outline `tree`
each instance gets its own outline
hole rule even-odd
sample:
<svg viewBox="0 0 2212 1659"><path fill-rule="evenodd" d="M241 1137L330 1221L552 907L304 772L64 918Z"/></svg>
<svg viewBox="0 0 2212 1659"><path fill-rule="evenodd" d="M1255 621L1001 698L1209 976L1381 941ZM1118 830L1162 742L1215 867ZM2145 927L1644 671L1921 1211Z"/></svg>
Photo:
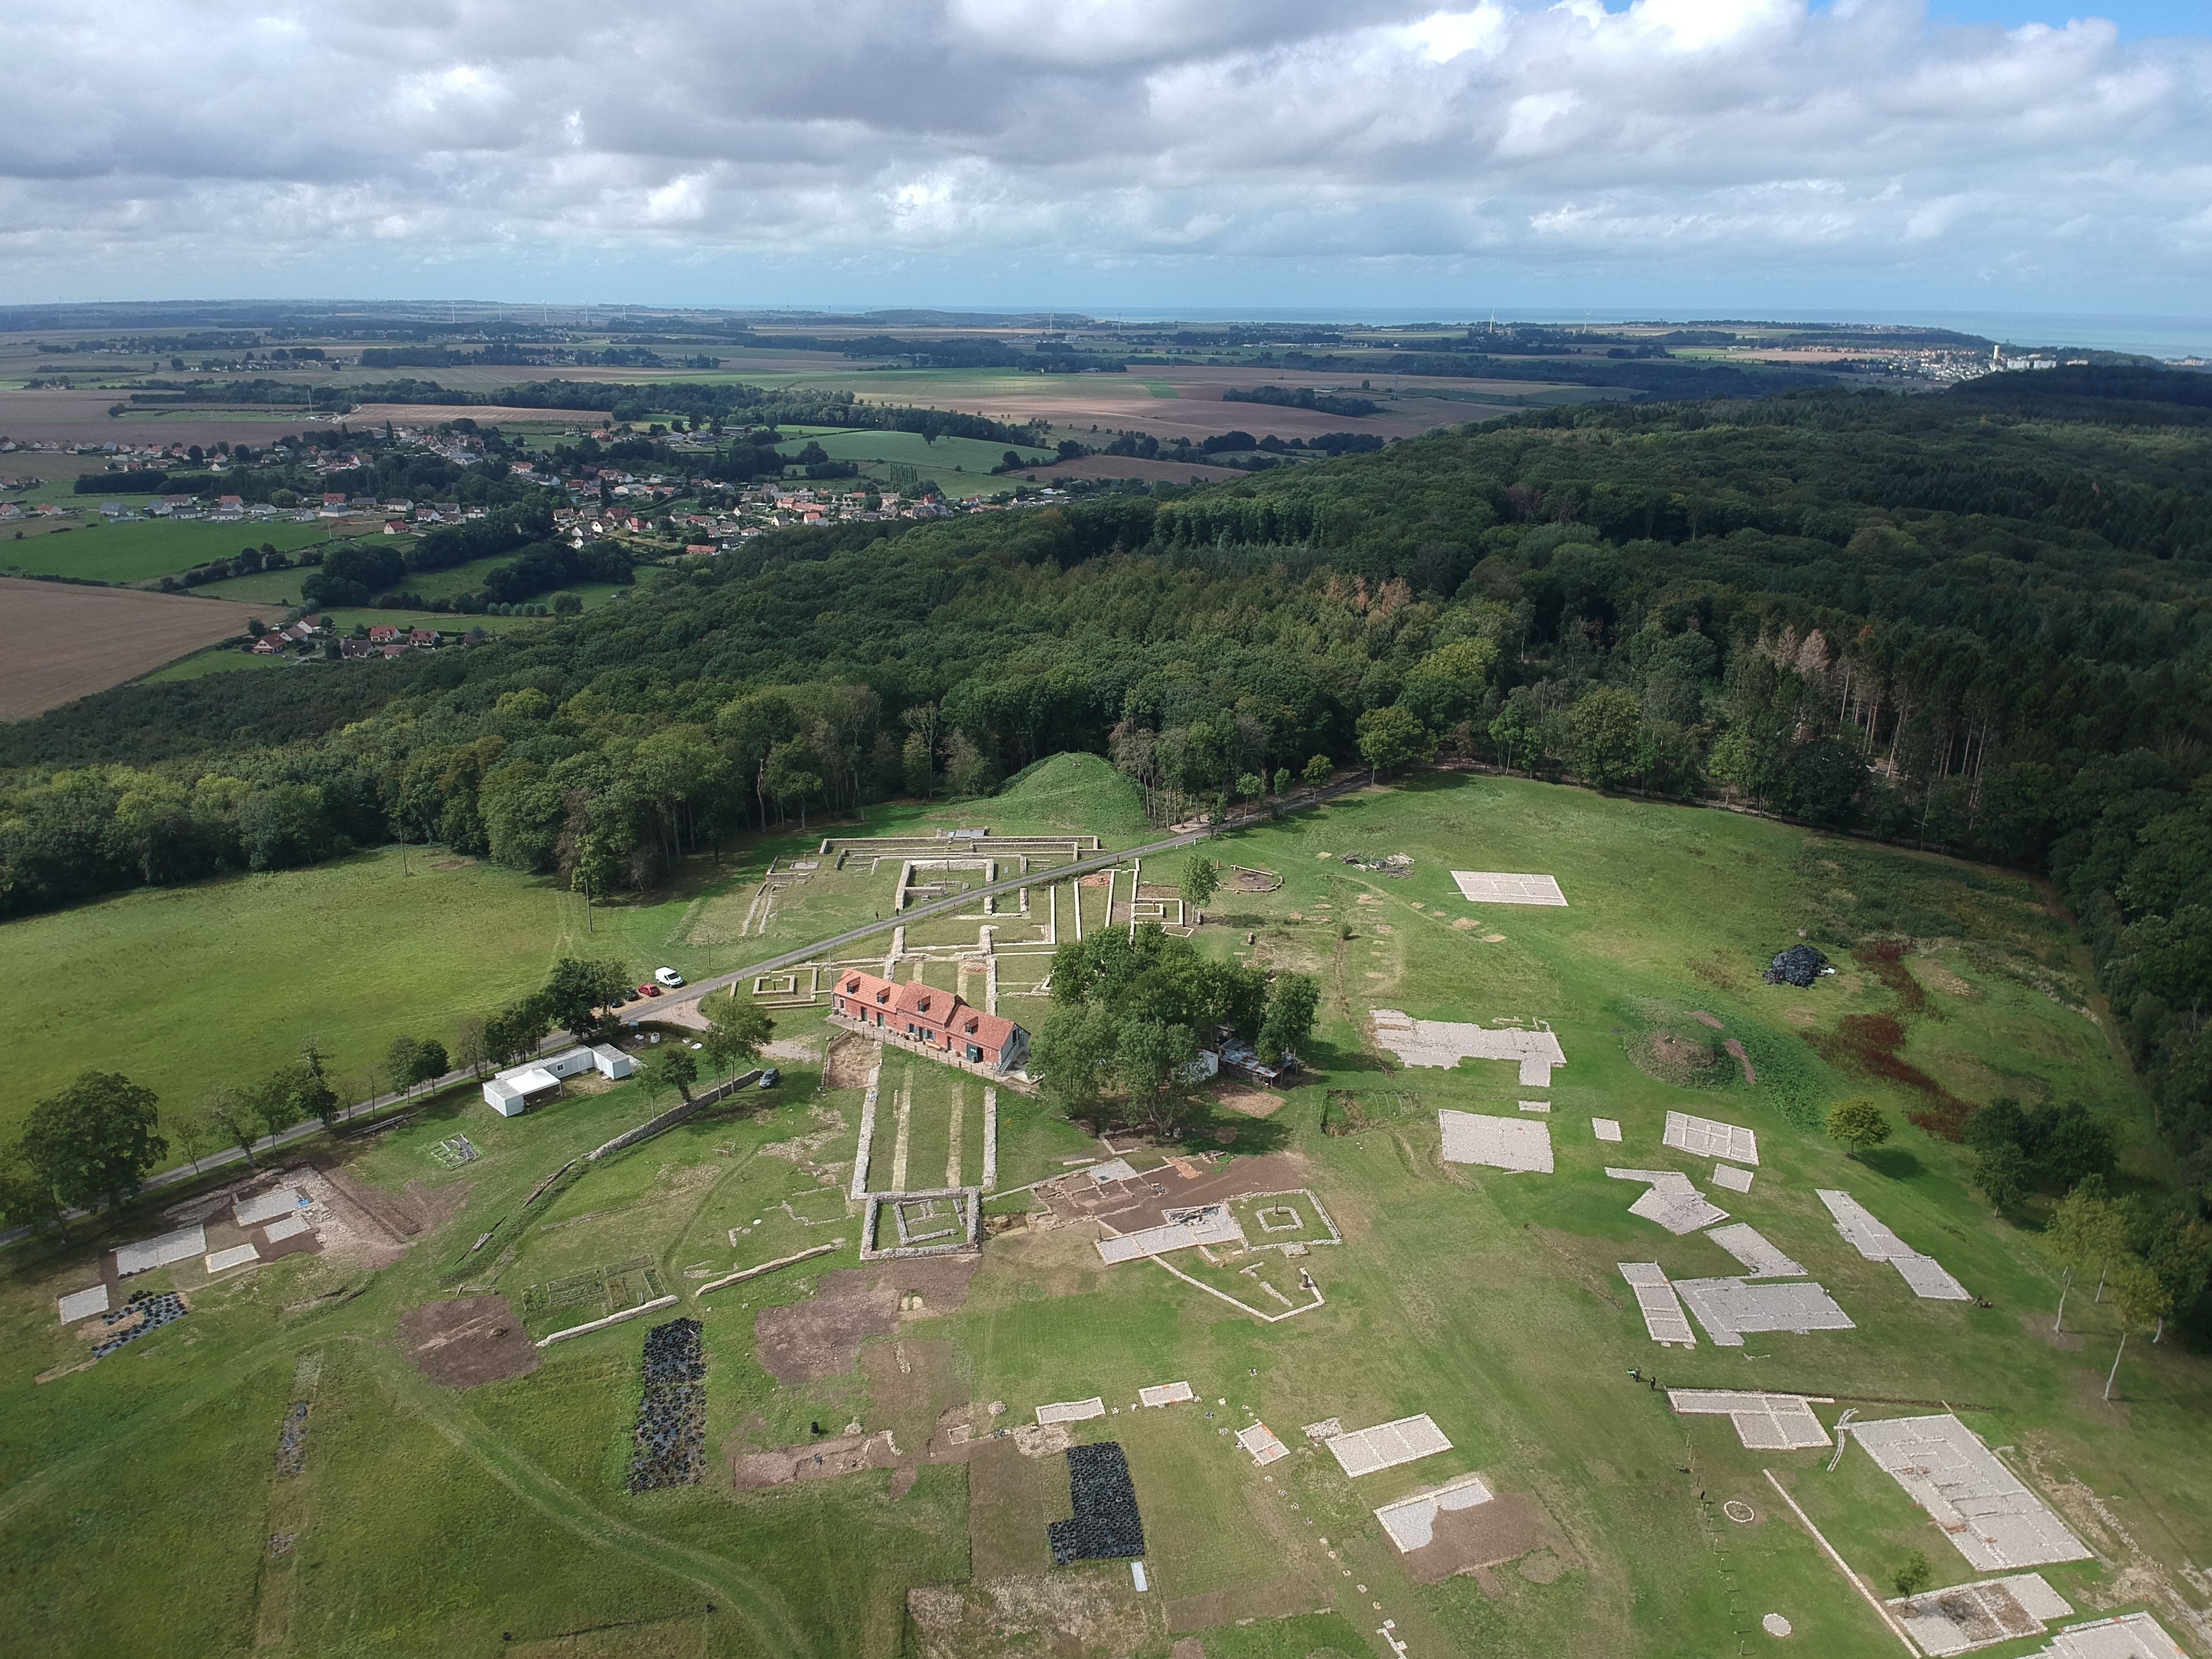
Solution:
<svg viewBox="0 0 2212 1659"><path fill-rule="evenodd" d="M1197 1057L1198 1043L1190 1026L1153 1019L1139 1019L1122 1024L1115 1048L1115 1069L1132 1105L1143 1112L1157 1133L1170 1133L1188 1105L1192 1085L1185 1073Z"/></svg>
<svg viewBox="0 0 2212 1659"><path fill-rule="evenodd" d="M306 1073L304 1065L278 1067L245 1091L243 1101L246 1115L271 1139L300 1121L305 1114L301 1097Z"/></svg>
<svg viewBox="0 0 2212 1659"><path fill-rule="evenodd" d="M415 1056L412 1081L427 1084L442 1076L452 1067L447 1052L443 1043L434 1038L425 1038L418 1044Z"/></svg>
<svg viewBox="0 0 2212 1659"><path fill-rule="evenodd" d="M1112 1014L1106 1007L1085 1007L1079 1000L1054 1007L1033 1040L1029 1069L1038 1080L1045 1100L1067 1118L1089 1117L1096 1123L1115 1053L1119 1028Z"/></svg>
<svg viewBox="0 0 2212 1659"><path fill-rule="evenodd" d="M1325 785L1334 773L1334 765L1328 757L1317 754L1310 757L1303 770L1303 781L1308 787L1317 788Z"/></svg>
<svg viewBox="0 0 2212 1659"><path fill-rule="evenodd" d="M89 1208L97 1201L112 1206L138 1188L167 1148L167 1139L158 1133L158 1097L121 1074L88 1070L58 1093L37 1101L27 1118L20 1143L22 1155L37 1178L47 1184L65 1207Z"/></svg>
<svg viewBox="0 0 2212 1659"><path fill-rule="evenodd" d="M579 1042L594 1042L614 1023L611 1010L621 1001L629 985L629 975L619 965L609 961L563 957L557 960L536 1001L552 1026L568 1030Z"/></svg>
<svg viewBox="0 0 2212 1659"><path fill-rule="evenodd" d="M1203 907L1219 889L1221 871L1218 861L1194 854L1185 866L1180 889L1182 896L1186 903L1194 907Z"/></svg>
<svg viewBox="0 0 2212 1659"><path fill-rule="evenodd" d="M1973 1184L1999 1212L2022 1201L2027 1194L2027 1162L2019 1146L1998 1140L1974 1153Z"/></svg>
<svg viewBox="0 0 2212 1659"><path fill-rule="evenodd" d="M1525 701L1509 700L1488 725L1487 732L1508 772L1513 770L1513 757L1516 752L1528 753L1534 733L1528 721Z"/></svg>
<svg viewBox="0 0 2212 1659"><path fill-rule="evenodd" d="M489 1069L485 1022L478 1018L462 1018L457 1028L454 1056L459 1066L468 1070L480 1080Z"/></svg>
<svg viewBox="0 0 2212 1659"><path fill-rule="evenodd" d="M1389 775L1408 766L1430 761L1435 754L1437 738L1411 710L1393 706L1367 710L1355 723L1361 758L1379 775Z"/></svg>
<svg viewBox="0 0 2212 1659"><path fill-rule="evenodd" d="M170 1134L196 1171L202 1147L206 1145L210 1126L200 1112L185 1109L166 1115L165 1118Z"/></svg>
<svg viewBox="0 0 2212 1659"><path fill-rule="evenodd" d="M780 809L794 799L799 804L802 830L805 828L805 804L808 799L823 789L823 780L818 772L809 769L818 763L805 738L795 737L769 750L766 763L765 785L768 794L777 801Z"/></svg>
<svg viewBox="0 0 2212 1659"><path fill-rule="evenodd" d="M2174 1308L2185 1308L2193 1304L2212 1276L2212 1228L2202 1218L2176 1211L2154 1237L2146 1259L2166 1290ZM2154 1341L2162 1340L2164 1317L2162 1314Z"/></svg>
<svg viewBox="0 0 2212 1659"><path fill-rule="evenodd" d="M2053 1332L2062 1329L2063 1309L2073 1279L2094 1263L2101 1268L2127 1247L2127 1231L2124 1221L2106 1198L2086 1188L2076 1188L2055 1208L2044 1236L2044 1249L2066 1273Z"/></svg>
<svg viewBox="0 0 2212 1659"><path fill-rule="evenodd" d="M1266 792L1266 785L1263 775L1255 772L1248 772L1239 775L1237 785L1238 798L1245 799L1256 799Z"/></svg>
<svg viewBox="0 0 2212 1659"><path fill-rule="evenodd" d="M909 732L901 751L901 772L906 792L911 795L926 799L934 794L935 772L931 747L920 731Z"/></svg>
<svg viewBox="0 0 2212 1659"><path fill-rule="evenodd" d="M419 1041L413 1036L403 1034L392 1039L387 1049L386 1060L389 1073L396 1086L404 1094L412 1093Z"/></svg>
<svg viewBox="0 0 2212 1659"><path fill-rule="evenodd" d="M728 992L702 1000L700 1011L709 1021L709 1029L702 1042L702 1050L714 1066L726 1066L733 1077L741 1065L756 1061L774 1030L775 1022L756 1004Z"/></svg>
<svg viewBox="0 0 2212 1659"><path fill-rule="evenodd" d="M2161 1323L2174 1304L2171 1294L2152 1267L2135 1256L2126 1255L2114 1262L2109 1276L2114 1304L2121 1320L2121 1338L2104 1391L2104 1400L2111 1400L2119 1364L2129 1334Z"/></svg>
<svg viewBox="0 0 2212 1659"><path fill-rule="evenodd" d="M665 1045L652 1061L652 1072L656 1083L663 1088L673 1087L687 1103L690 1099L690 1087L697 1080L699 1070L696 1060L689 1049L679 1043Z"/></svg>
<svg viewBox="0 0 2212 1659"><path fill-rule="evenodd" d="M1583 696L1568 713L1568 725L1577 769L1585 782L1598 789L1610 789L1636 772L1643 716L1642 702L1634 694L1619 687L1600 686Z"/></svg>
<svg viewBox="0 0 2212 1659"><path fill-rule="evenodd" d="M534 1052L538 1042L552 1027L550 1018L534 999L531 1001L500 1011L484 1023L484 1038L489 1060L495 1067L516 1062Z"/></svg>
<svg viewBox="0 0 2212 1659"><path fill-rule="evenodd" d="M1875 1102L1862 1095L1837 1103L1827 1115L1826 1128L1830 1138L1851 1146L1854 1156L1885 1143L1893 1134L1893 1127Z"/></svg>
<svg viewBox="0 0 2212 1659"><path fill-rule="evenodd" d="M1255 1046L1262 1064L1279 1066L1286 1055L1297 1055L1310 1041L1318 1007L1319 986L1310 975L1285 972L1273 981Z"/></svg>
<svg viewBox="0 0 2212 1659"><path fill-rule="evenodd" d="M1932 1570L1923 1553L1915 1549L1891 1575L1891 1584L1899 1595L1909 1597L1925 1590L1932 1582Z"/></svg>
<svg viewBox="0 0 2212 1659"><path fill-rule="evenodd" d="M252 1115L241 1097L228 1087L220 1087L210 1092L202 1109L210 1124L242 1152L250 1170L256 1168L252 1147L256 1138Z"/></svg>
<svg viewBox="0 0 2212 1659"><path fill-rule="evenodd" d="M1287 766L1276 769L1272 781L1272 793L1279 797L1288 793L1293 781L1292 775Z"/></svg>

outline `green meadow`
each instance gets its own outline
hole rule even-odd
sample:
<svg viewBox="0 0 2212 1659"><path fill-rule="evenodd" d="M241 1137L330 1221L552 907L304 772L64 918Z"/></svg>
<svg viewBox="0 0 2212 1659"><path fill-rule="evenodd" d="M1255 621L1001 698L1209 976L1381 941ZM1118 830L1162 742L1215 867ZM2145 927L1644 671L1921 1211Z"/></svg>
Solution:
<svg viewBox="0 0 2212 1659"><path fill-rule="evenodd" d="M899 1263L842 1358L794 1373L788 1333L848 1319L860 1214L845 1199L865 1104L851 1071L830 1087L822 1006L774 1008L781 1079L526 1198L549 1175L671 1098L590 1079L514 1121L458 1089L392 1128L316 1154L425 1220L402 1258L293 1255L211 1284L195 1259L133 1282L190 1295L190 1316L87 1370L51 1298L90 1282L95 1247L167 1226L147 1208L0 1256L9 1381L0 1388L0 1618L23 1654L518 1652L582 1655L1084 1655L1164 1659L1188 1636L1212 1659L1381 1655L1383 1621L1413 1655L1705 1656L1761 1650L1760 1617L1781 1613L1807 1653L1887 1656L1898 1641L1775 1493L1777 1480L1869 1583L1923 1550L1941 1586L1976 1575L1863 1451L1747 1452L1724 1418L1678 1417L1630 1368L1685 1386L1814 1394L1823 1423L1954 1407L2097 1546L2100 1559L2042 1570L2082 1618L2148 1604L2185 1642L2186 1565L2212 1555L2203 1361L2177 1341L2130 1344L2111 1406L2098 1399L2118 1336L2111 1306L2076 1294L2054 1337L2055 1281L2021 1216L1997 1218L1968 1190L1961 1149L1903 1124L1922 1100L1863 1075L1834 1039L1850 1014L1899 1015L1905 1059L1965 1098L2081 1099L2121 1127L2124 1190L2165 1180L2142 1094L2098 1021L2079 946L2034 880L1719 811L1682 810L1508 779L1436 775L1223 835L1202 853L1281 877L1279 888L1216 898L1200 948L1316 975L1324 997L1307 1071L1264 1118L1210 1104L1175 1142L1130 1153L1203 1152L1320 1195L1345 1237L1258 1275L1310 1272L1324 1304L1268 1323L1147 1261L1104 1267L1094 1224L1030 1225L1024 1186L1103 1151L1082 1127L1002 1089L995 1231L963 1291ZM317 1020L331 1042L441 1027L535 982L556 947L703 973L872 919L896 878L810 883L760 931L738 933L766 869L838 836L989 825L999 836L1089 830L1124 848L1150 838L1125 787L1094 757L1055 756L987 802L902 805L737 848L652 902L583 910L538 879L386 857L106 904L0 928L15 982L37 1000L14 1098L94 1061L186 1095ZM1656 1261L1677 1279L1738 1272L1717 1245L1640 1220L1606 1165L1711 1171L1660 1143L1669 1109L1753 1127L1761 1157L1751 1192L1711 1192L1826 1285L1856 1329L1655 1346L1616 1264ZM1043 1529L1068 1511L1066 1463L994 1433L1096 1394L1110 1411L1073 1432L1125 1448L1147 1531L1147 1592L1118 1563L1052 1568ZM615 1304L662 1287L679 1306L545 1349L535 1370L462 1389L429 1380L397 1334L402 1316L456 1296L500 1296L531 1337L601 1312L592 1274ZM980 1178L981 1079L896 1052L883 1057L869 1185ZM680 1312L704 1323L707 1478L636 1496L624 1489L645 1327ZM1517 1516L1515 1541L1479 1571L1417 1583L1374 1517L1376 1506L1473 1472ZM1509 1062L1407 1066L1376 1036L1376 1007L1428 1019L1549 1024L1566 1054L1538 1117ZM1838 1238L1815 1190L1843 1188L1992 1305L1924 1301ZM890 1433L902 1465L739 1491L727 1460L855 1424ZM1355 1480L1300 1430L1328 1417L1355 1427L1431 1413L1451 1449ZM1556 1164L1543 1175L1442 1163L1437 1110L1542 1122ZM1553 874L1566 908L1469 904L1453 869ZM1856 1158L1820 1133L1826 1105L1853 1091L1875 1095L1900 1133ZM1803 936L1841 970L1803 992L1760 981L1767 957ZM274 1474L278 1425L304 1374L314 1381L302 1474ZM1190 1256L1192 1278L1273 1309L1241 1264ZM1293 1449L1263 1470L1227 1437L1257 1418ZM842 1238L836 1250L702 1297L708 1279ZM1139 1388L1182 1379L1197 1402L1140 1411ZM483 1157L448 1170L432 1149L462 1133ZM1182 852L1145 862L1147 884L1178 878ZM2024 1659L2046 1638L1983 1650Z"/></svg>
<svg viewBox="0 0 2212 1659"><path fill-rule="evenodd" d="M234 556L243 548L270 544L286 553L323 544L331 537L328 525L283 522L222 524L203 522L167 523L156 520L109 524L100 521L96 512L64 538L49 531L0 546L0 568L70 576L108 583L137 583L180 573L213 559ZM270 573L295 593L299 578L297 571ZM275 595L225 590L222 597L257 599ZM81 498L96 509L98 498Z"/></svg>
<svg viewBox="0 0 2212 1659"><path fill-rule="evenodd" d="M957 471L988 475L1002 463L1010 446L957 437L941 437L930 443L920 434L871 430L839 432L806 440L794 439L780 445L780 453L795 457L808 441L818 444L831 460L853 460L871 470L898 462L915 465L930 477L949 476ZM1051 451L1012 446L1029 465L1045 465L1054 458Z"/></svg>

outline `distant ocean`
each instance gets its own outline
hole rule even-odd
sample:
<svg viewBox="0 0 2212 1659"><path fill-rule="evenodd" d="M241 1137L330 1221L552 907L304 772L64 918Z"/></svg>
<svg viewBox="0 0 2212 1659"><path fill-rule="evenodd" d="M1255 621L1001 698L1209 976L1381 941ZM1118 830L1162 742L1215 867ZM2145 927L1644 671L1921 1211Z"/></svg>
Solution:
<svg viewBox="0 0 2212 1659"><path fill-rule="evenodd" d="M2069 348L2136 353L2166 359L2212 356L2212 318L1978 312L1858 312L1818 308L1699 313L1499 307L1497 320L1558 325L1665 320L1679 325L1720 319L1828 325L1854 323L1932 326L1986 337L2007 346ZM1423 322L1468 323L1489 320L1488 308L1474 313L1442 309L1315 309L1285 308L1091 311L1090 316L1147 324L1174 320L1213 326L1230 322L1400 325Z"/></svg>

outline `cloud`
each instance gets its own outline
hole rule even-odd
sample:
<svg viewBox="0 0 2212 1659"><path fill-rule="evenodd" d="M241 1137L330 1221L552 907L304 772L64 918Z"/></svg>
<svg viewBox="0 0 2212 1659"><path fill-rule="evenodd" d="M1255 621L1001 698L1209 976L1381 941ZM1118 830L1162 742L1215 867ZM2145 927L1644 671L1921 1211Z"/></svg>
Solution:
<svg viewBox="0 0 2212 1659"><path fill-rule="evenodd" d="M1939 27L1916 0L1643 0L1611 13L1592 0L672 0L647 9L558 0L394 0L376 8L332 8L307 0L125 0L92 19L58 0L15 0L9 118L0 125L0 296L197 291L405 292L459 268L488 293L542 294L556 278L611 289L688 270L687 298L793 298L819 274L841 293L996 301L1060 297L1075 272L1099 295L1232 287L1255 305L1389 274L1401 291L1541 293L1562 283L1621 297L1756 273L1802 295L1899 283L1916 301L2000 279L2063 305L2131 288L2154 308L2182 309L2203 288L2212 199L2212 40L2124 43L2112 25Z"/></svg>

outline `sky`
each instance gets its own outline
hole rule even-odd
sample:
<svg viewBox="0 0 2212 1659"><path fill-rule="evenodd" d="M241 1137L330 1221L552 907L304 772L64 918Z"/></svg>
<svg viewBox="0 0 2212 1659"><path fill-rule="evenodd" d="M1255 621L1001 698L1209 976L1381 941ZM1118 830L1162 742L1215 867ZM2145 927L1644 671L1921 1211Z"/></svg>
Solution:
<svg viewBox="0 0 2212 1659"><path fill-rule="evenodd" d="M1599 308L1617 314L1778 315L1798 310L2212 315L2212 0L2121 0L2078 9L2036 0L1479 0L1440 9L1428 0L666 0L636 8L591 0L115 1L10 0L9 106L0 119L0 301L301 296L848 308L893 306L1253 312Z"/></svg>

